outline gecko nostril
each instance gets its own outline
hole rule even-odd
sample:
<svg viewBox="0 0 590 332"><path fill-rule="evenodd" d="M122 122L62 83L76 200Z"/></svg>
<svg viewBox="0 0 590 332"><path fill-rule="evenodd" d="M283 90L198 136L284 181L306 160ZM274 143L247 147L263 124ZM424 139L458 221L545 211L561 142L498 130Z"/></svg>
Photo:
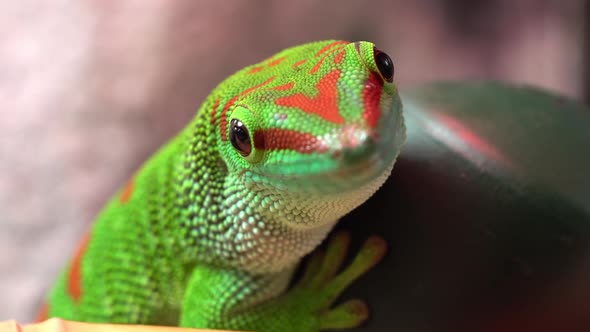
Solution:
<svg viewBox="0 0 590 332"><path fill-rule="evenodd" d="M377 148L376 141L370 136L367 135L353 145L343 146L340 153L342 159L344 162L353 164L365 161L373 156Z"/></svg>
<svg viewBox="0 0 590 332"><path fill-rule="evenodd" d="M331 152L333 158L341 161L347 164L353 164L364 161L372 157L377 149L379 137L378 133L373 130L365 128L361 125L355 124L351 124L340 129L332 151Z"/></svg>

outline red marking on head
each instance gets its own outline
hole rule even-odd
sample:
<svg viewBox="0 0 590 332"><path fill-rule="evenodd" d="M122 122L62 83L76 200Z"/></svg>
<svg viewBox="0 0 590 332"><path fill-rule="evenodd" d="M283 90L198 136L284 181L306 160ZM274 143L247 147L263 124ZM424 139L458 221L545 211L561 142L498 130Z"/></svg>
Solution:
<svg viewBox="0 0 590 332"><path fill-rule="evenodd" d="M338 42L330 44L329 45L325 47L316 54L316 57L322 55L320 54L325 53L318 61L310 71L311 74L315 74L320 68L324 61L328 56L342 48L342 47L335 48L333 47L339 45L343 44L347 44L347 42Z"/></svg>
<svg viewBox="0 0 590 332"><path fill-rule="evenodd" d="M335 46L340 45L347 44L350 42L344 41L336 41L329 44L328 44L321 49L320 49L316 55L316 57L318 57L324 53L331 49Z"/></svg>
<svg viewBox="0 0 590 332"><path fill-rule="evenodd" d="M327 144L313 135L308 133L303 133L288 129L272 128L274 129L259 130L254 133L254 144L256 148L269 151L276 150L293 150L302 153L323 152L327 151Z"/></svg>
<svg viewBox="0 0 590 332"><path fill-rule="evenodd" d="M263 70L265 68L262 66L258 66L251 68L248 72L248 74L254 74L259 72Z"/></svg>
<svg viewBox="0 0 590 332"><path fill-rule="evenodd" d="M48 303L43 303L36 316L34 323L39 323L44 321L48 319L49 317L49 307Z"/></svg>
<svg viewBox="0 0 590 332"><path fill-rule="evenodd" d="M315 74L320 68L322 64L325 59L329 54L327 54L319 60L312 68L310 71L310 74Z"/></svg>
<svg viewBox="0 0 590 332"><path fill-rule="evenodd" d="M338 64L342 62L343 59L345 54L345 50L341 50L334 58L334 63Z"/></svg>
<svg viewBox="0 0 590 332"><path fill-rule="evenodd" d="M383 87L383 82L381 78L374 73L371 72L369 77L366 82L362 94L364 109L363 117L369 127L373 128L377 126L381 113L380 105L380 101L382 93Z"/></svg>
<svg viewBox="0 0 590 332"><path fill-rule="evenodd" d="M220 98L217 98L212 108L211 113L210 123L214 125L216 124L216 117L217 109L219 106L220 102Z"/></svg>
<svg viewBox="0 0 590 332"><path fill-rule="evenodd" d="M339 112L337 94L337 84L341 73L340 70L334 70L321 78L316 87L319 93L314 97L310 97L302 93L298 93L291 95L278 98L274 101L276 105L289 107L298 108L307 113L317 115L328 121L338 124L344 123L344 120Z"/></svg>
<svg viewBox="0 0 590 332"><path fill-rule="evenodd" d="M83 258L89 243L90 238L90 234L86 234L82 240L77 250L70 267L66 282L67 282L67 291L74 301L78 302L83 292L82 287L82 282L81 265L83 261Z"/></svg>
<svg viewBox="0 0 590 332"><path fill-rule="evenodd" d="M279 64L285 60L287 58L285 57L281 57L279 58L278 58L268 63L268 64L266 65L270 67L275 66Z"/></svg>
<svg viewBox="0 0 590 332"><path fill-rule="evenodd" d="M272 67L277 65L284 61L287 58L285 57L281 57L276 59L275 59L264 65L255 66L248 71L248 74L254 74L259 72L263 70L268 67Z"/></svg>
<svg viewBox="0 0 590 332"><path fill-rule="evenodd" d="M298 61L292 65L294 66L292 67L296 68L304 64L307 60L305 59Z"/></svg>
<svg viewBox="0 0 590 332"><path fill-rule="evenodd" d="M119 198L120 203L125 204L123 203L127 203L130 199L133 193L134 189L134 180L132 177L127 183L123 189L121 194Z"/></svg>
<svg viewBox="0 0 590 332"><path fill-rule="evenodd" d="M294 86L294 82L290 82L284 85L276 86L268 89L271 90L279 90L283 91L292 89Z"/></svg>
<svg viewBox="0 0 590 332"><path fill-rule="evenodd" d="M264 82L249 88L243 91L239 94L231 98L225 105L222 111L220 124L221 138L223 141L227 140L227 113L230 107L241 97L245 96L266 85L272 82L275 78L275 75Z"/></svg>

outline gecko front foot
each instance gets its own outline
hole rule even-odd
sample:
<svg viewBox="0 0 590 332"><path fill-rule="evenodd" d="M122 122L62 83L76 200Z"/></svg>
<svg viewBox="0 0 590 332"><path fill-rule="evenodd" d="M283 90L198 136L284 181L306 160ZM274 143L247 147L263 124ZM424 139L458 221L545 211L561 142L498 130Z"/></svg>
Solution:
<svg viewBox="0 0 590 332"><path fill-rule="evenodd" d="M333 329L343 329L357 327L368 318L368 307L363 301L356 299L348 300L334 307L332 305L339 296L352 282L365 273L380 261L386 252L386 243L381 237L373 236L368 239L356 255L351 263L340 272L338 272L347 255L350 238L350 234L341 231L331 238L326 249L317 251L311 258L300 281L286 294L284 300L290 300L297 305L297 312L306 311L316 317L315 324L320 330Z"/></svg>
<svg viewBox="0 0 590 332"><path fill-rule="evenodd" d="M268 285L263 282L256 283L250 278L245 278L243 273L229 270L224 273L208 266L199 266L193 273L189 282L181 316L180 325L186 327L200 327L268 332L316 332L322 330L331 330L352 328L358 326L368 318L368 309L365 303L357 299L349 300L335 306L333 304L347 287L381 260L386 250L386 243L382 238L375 236L369 238L364 244L349 265L341 269L346 258L350 240L349 234L342 232L332 237L325 249L320 249L313 254L300 280L290 289L281 295L247 308L235 306L236 299L244 298L242 291L252 287L256 289L265 289Z"/></svg>

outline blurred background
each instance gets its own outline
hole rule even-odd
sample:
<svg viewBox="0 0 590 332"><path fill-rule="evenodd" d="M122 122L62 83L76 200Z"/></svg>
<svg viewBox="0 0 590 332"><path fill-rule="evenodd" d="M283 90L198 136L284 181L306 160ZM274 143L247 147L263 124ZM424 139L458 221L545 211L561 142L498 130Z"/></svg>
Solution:
<svg viewBox="0 0 590 332"><path fill-rule="evenodd" d="M396 81L400 89L431 81L447 79L492 79L539 86L579 100L589 101L588 43L590 8L584 1L497 0L493 1L448 0L390 1L339 1L137 0L61 0L45 1L21 0L0 2L0 295L0 319L31 320L47 291L95 215L112 194L149 155L190 120L209 91L229 74L289 46L318 39L370 40L392 57L396 66Z"/></svg>

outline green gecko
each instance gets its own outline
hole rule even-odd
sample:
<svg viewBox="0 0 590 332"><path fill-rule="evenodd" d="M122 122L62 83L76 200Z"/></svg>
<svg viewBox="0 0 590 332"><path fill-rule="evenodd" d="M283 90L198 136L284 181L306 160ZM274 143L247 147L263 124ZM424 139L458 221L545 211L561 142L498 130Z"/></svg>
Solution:
<svg viewBox="0 0 590 332"><path fill-rule="evenodd" d="M305 44L287 49L257 64L244 68L222 82L206 99L192 122L145 163L100 213L68 267L59 278L39 318L57 317L77 321L146 324L261 331L314 331L355 327L364 321L369 313L361 300L351 300L332 306L340 293L352 282L380 260L386 248L382 238L373 237L368 240L350 265L339 271L345 257L349 236L341 232L332 238L327 247L312 256L301 279L292 288L288 287L298 263L322 242L339 218L367 200L383 183L390 174L405 137L401 102L393 82L394 68L391 59L369 42L351 42L329 40Z"/></svg>

